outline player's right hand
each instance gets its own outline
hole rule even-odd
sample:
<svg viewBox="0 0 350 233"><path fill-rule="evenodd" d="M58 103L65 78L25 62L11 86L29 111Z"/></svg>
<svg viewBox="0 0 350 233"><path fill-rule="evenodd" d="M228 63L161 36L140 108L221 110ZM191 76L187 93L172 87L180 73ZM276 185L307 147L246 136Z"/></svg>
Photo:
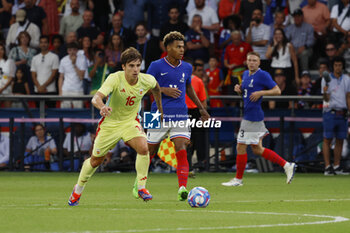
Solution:
<svg viewBox="0 0 350 233"><path fill-rule="evenodd" d="M236 84L234 88L234 91L238 93L240 96L242 94L241 85L237 84Z"/></svg>
<svg viewBox="0 0 350 233"><path fill-rule="evenodd" d="M112 108L105 105L100 109L100 115L103 117L107 117L111 115L112 109Z"/></svg>
<svg viewBox="0 0 350 233"><path fill-rule="evenodd" d="M168 96L173 98L177 98L180 97L182 92L177 88L165 87L167 88L163 88L162 90L162 94L163 93Z"/></svg>

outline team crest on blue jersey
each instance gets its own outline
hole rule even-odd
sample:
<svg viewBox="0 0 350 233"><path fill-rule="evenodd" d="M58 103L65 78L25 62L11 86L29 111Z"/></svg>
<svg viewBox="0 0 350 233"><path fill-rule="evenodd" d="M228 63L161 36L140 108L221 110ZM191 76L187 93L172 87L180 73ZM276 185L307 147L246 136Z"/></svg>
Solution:
<svg viewBox="0 0 350 233"><path fill-rule="evenodd" d="M150 112L144 112L144 117L143 128L148 129L157 129L161 128L161 119L160 117L161 115L158 110L154 113Z"/></svg>
<svg viewBox="0 0 350 233"><path fill-rule="evenodd" d="M180 82L184 83L185 81L185 73L182 73L182 79L181 77Z"/></svg>

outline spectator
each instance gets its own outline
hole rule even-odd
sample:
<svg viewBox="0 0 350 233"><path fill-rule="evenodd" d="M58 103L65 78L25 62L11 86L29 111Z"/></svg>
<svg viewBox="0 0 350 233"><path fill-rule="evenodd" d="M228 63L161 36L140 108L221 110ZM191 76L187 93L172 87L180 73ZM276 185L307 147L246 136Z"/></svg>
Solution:
<svg viewBox="0 0 350 233"><path fill-rule="evenodd" d="M13 82L12 83L12 94L15 95L29 95L30 93L28 82L26 76L25 78L25 73L22 68L20 68L16 70L16 74ZM12 105L13 108L22 108L23 106L21 101L17 101L19 102L13 102Z"/></svg>
<svg viewBox="0 0 350 233"><path fill-rule="evenodd" d="M105 44L104 46L105 40L105 32L100 32L97 37L96 40L93 41L92 46L93 50L100 49L104 50L105 48Z"/></svg>
<svg viewBox="0 0 350 233"><path fill-rule="evenodd" d="M325 48L324 52L325 50L326 57L320 58L326 60L328 64L328 69L331 71L333 71L332 65L333 63L333 59L336 57L337 53L337 49L334 43L330 42L327 42Z"/></svg>
<svg viewBox="0 0 350 233"><path fill-rule="evenodd" d="M274 24L273 22L270 26L270 38L269 42L273 42L273 36L275 29L280 28L284 30L285 28L284 21L285 23L285 16L284 12L280 11L278 11L275 13Z"/></svg>
<svg viewBox="0 0 350 233"><path fill-rule="evenodd" d="M50 136L46 134L45 126L38 124L34 126L33 133L34 134L29 140L26 146L24 164L26 165L24 166L26 171L33 170L50 170L50 163L49 165L51 155L57 154L57 148L54 139Z"/></svg>
<svg viewBox="0 0 350 233"><path fill-rule="evenodd" d="M107 48L105 51L106 57L108 64L108 65L111 70L112 71L116 71L121 69L121 65L120 60L121 54L124 49L123 42L121 37L119 34L115 34L111 36L108 43Z"/></svg>
<svg viewBox="0 0 350 233"><path fill-rule="evenodd" d="M73 0L67 0L64 7L65 11L64 9L64 16L67 16L71 14L72 13L71 2ZM87 1L85 0L79 0L79 14L82 15L87 8Z"/></svg>
<svg viewBox="0 0 350 233"><path fill-rule="evenodd" d="M83 16L83 24L78 28L77 33L78 40L81 40L83 37L88 36L92 41L96 40L96 39L100 32L99 31L93 24L92 22L93 20L93 15L92 11L88 10L85 10Z"/></svg>
<svg viewBox="0 0 350 233"><path fill-rule="evenodd" d="M204 62L208 62L209 58L209 50L208 50L210 43L210 32L202 27L202 19L200 15L194 15L192 18L192 23L191 28L187 31L185 35L186 41L187 50L186 52L186 56L190 57L194 60L198 58L202 58Z"/></svg>
<svg viewBox="0 0 350 233"><path fill-rule="evenodd" d="M337 52L337 56L343 56L345 60L345 69L348 74L350 73L350 30L346 35L345 40L340 47Z"/></svg>
<svg viewBox="0 0 350 233"><path fill-rule="evenodd" d="M124 11L123 18L123 23L122 25L126 28L132 30L135 28L137 23L145 20L144 15L144 13L146 9L147 1L149 0L136 0L138 1L123 0Z"/></svg>
<svg viewBox="0 0 350 233"><path fill-rule="evenodd" d="M149 39L148 40L147 34L148 34L147 30L146 25L144 22L140 22L136 25L135 29L135 33L137 37L136 44L132 47L135 47L140 53L142 55L141 72L145 72L148 68L152 61L159 59L160 55L160 50L159 45L157 40L153 38Z"/></svg>
<svg viewBox="0 0 350 233"><path fill-rule="evenodd" d="M242 30L245 31L250 26L253 13L254 10L259 9L262 11L263 7L262 1L260 0L242 0L241 3L240 7L240 11L239 13L242 19Z"/></svg>
<svg viewBox="0 0 350 233"><path fill-rule="evenodd" d="M314 31L311 25L305 22L304 21L303 10L298 9L293 12L294 24L289 25L285 30L287 39L291 42L295 49L297 57L298 57L299 63L301 70L309 70L309 61L313 53L313 49L312 48L314 44Z"/></svg>
<svg viewBox="0 0 350 233"><path fill-rule="evenodd" d="M17 95L29 95L30 93L27 79L25 76L25 72L23 71L24 70L20 68L16 70L16 72L14 80L12 84L12 94Z"/></svg>
<svg viewBox="0 0 350 233"><path fill-rule="evenodd" d="M89 77L91 78L91 92L88 94L94 95L97 91L100 88L107 77L111 72L111 70L106 61L106 57L104 51L102 50L97 50L95 54L95 60L93 64L93 65L88 68Z"/></svg>
<svg viewBox="0 0 350 233"><path fill-rule="evenodd" d="M261 62L261 69L266 70L268 70L269 64L269 63L265 55L268 47L268 45L270 34L270 27L264 24L263 23L263 18L262 11L259 9L255 9L252 14L252 20L251 20L249 28L247 28L246 33L246 42L252 45L253 51L257 52L260 54Z"/></svg>
<svg viewBox="0 0 350 233"><path fill-rule="evenodd" d="M214 33L218 31L220 27L219 22L219 20L216 11L215 11L210 7L205 5L205 0L195 0L195 4L196 8L193 10L189 12L188 25L192 25L193 21L194 20L192 20L195 15L199 15L201 16L202 24L202 28L210 31L210 42L214 44ZM207 58L206 63L208 60Z"/></svg>
<svg viewBox="0 0 350 233"><path fill-rule="evenodd" d="M320 59L318 63L318 78L314 81L312 82L313 88L312 92L316 94L314 95L321 95L321 83L323 78L323 74L325 71L329 72L328 65L328 64L327 60L324 59Z"/></svg>
<svg viewBox="0 0 350 233"><path fill-rule="evenodd" d="M311 80L311 76L309 72L310 71L303 71L301 75L300 84L299 88L298 89L298 96L308 96L315 95L315 93L313 93L314 88L313 88ZM312 105L312 103L307 101L298 101L297 105L295 106L299 109L310 109Z"/></svg>
<svg viewBox="0 0 350 233"><path fill-rule="evenodd" d="M224 65L228 70L232 72L235 68L237 68L245 66L246 58L247 54L252 51L252 47L247 43L243 41L242 42L241 36L242 38L240 31L235 30L231 34L231 38L232 44L227 46L225 54Z"/></svg>
<svg viewBox="0 0 350 233"><path fill-rule="evenodd" d="M219 68L218 65L218 61L216 57L211 57L209 60L209 68L205 71L207 76L209 77L208 90L208 95L210 96L214 96L221 95L222 93L222 89L224 82L224 77L222 72ZM223 102L219 99L210 99L210 107L223 107Z"/></svg>
<svg viewBox="0 0 350 233"><path fill-rule="evenodd" d="M274 17L273 17L276 12L286 12L288 15L288 1L283 1L269 0L265 0L266 4L264 12L264 24L269 25L273 25L275 20L274 21Z"/></svg>
<svg viewBox="0 0 350 233"><path fill-rule="evenodd" d="M276 69L274 75L274 79L281 91L281 96L288 95L296 95L296 89L293 87L295 86L287 85L286 81L286 77L282 69ZM294 106L293 105L292 101L287 101L289 102L283 101L269 101L269 108L272 109L290 109Z"/></svg>
<svg viewBox="0 0 350 233"><path fill-rule="evenodd" d="M12 24L8 33L6 40L6 45L8 50L9 50L16 46L18 43L17 39L20 32L25 31L29 34L31 38L30 42L30 46L34 48L38 48L39 44L39 38L41 34L40 31L39 27L33 23L29 22L26 17L26 12L21 9L16 12L16 23Z"/></svg>
<svg viewBox="0 0 350 233"><path fill-rule="evenodd" d="M221 20L227 17L235 14L239 14L240 7L241 3L241 0L221 0L219 1L218 10L218 15Z"/></svg>
<svg viewBox="0 0 350 233"><path fill-rule="evenodd" d="M231 38L232 44L227 46L225 53L224 64L228 71L224 82L225 88L225 94L234 94L233 91L235 85L241 83L241 77L245 69L246 61L247 54L252 51L252 47L248 43L241 41L241 35L240 31L233 31L231 34Z"/></svg>
<svg viewBox="0 0 350 233"><path fill-rule="evenodd" d="M37 54L36 50L30 47L29 48L30 40L31 40L30 36L27 31L23 31L19 33L18 38L18 46L15 47L10 50L9 57L10 58L14 60L17 67L17 68L22 67L25 73L25 76L28 77L28 81L31 94L32 92L33 94L33 85L34 87L31 77L30 68L33 57Z"/></svg>
<svg viewBox="0 0 350 233"><path fill-rule="evenodd" d="M0 170L3 169L4 169L8 166L9 160L10 148L9 141L9 137L6 136L0 133L0 166Z"/></svg>
<svg viewBox="0 0 350 233"><path fill-rule="evenodd" d="M165 52L165 48L163 43L163 39L165 35L172 31L177 31L184 35L189 28L187 24L182 21L180 17L180 12L179 8L177 4L172 4L174 5L170 5L168 12L169 21L165 23L162 27L160 31L160 42L159 42L162 52Z"/></svg>
<svg viewBox="0 0 350 233"><path fill-rule="evenodd" d="M46 14L43 8L35 5L35 0L24 0L25 6L23 9L26 11L26 15L29 21L37 25L42 33L44 35L48 35L48 23Z"/></svg>
<svg viewBox="0 0 350 233"><path fill-rule="evenodd" d="M0 1L0 39L2 34L3 38L6 38L8 30L9 30L11 17L11 9L13 5L13 1L11 0L4 0Z"/></svg>
<svg viewBox="0 0 350 233"><path fill-rule="evenodd" d="M308 0L308 4L302 8L303 13L305 22L311 24L313 27L316 34L317 35L321 36L325 36L327 32L327 29L330 25L330 13L326 5L317 1L318 0Z"/></svg>
<svg viewBox="0 0 350 233"><path fill-rule="evenodd" d="M47 0L40 0L38 4L37 3L38 7L42 7L47 16L47 26L48 32L47 30L47 35L51 35L50 36L58 34L59 30L59 21L57 5L57 1Z"/></svg>
<svg viewBox="0 0 350 233"><path fill-rule="evenodd" d="M341 57L336 57L333 61L333 71L330 75L330 81L328 82L322 79L322 90L324 102L323 109L323 126L324 130L323 149L324 162L325 166L324 175L328 176L331 175L349 175L349 173L345 173L340 166L343 143L344 139L346 139L348 134L348 120L347 113L349 110L350 103L349 99L350 89L350 80L349 76L343 73L344 63L344 59ZM334 163L332 167L330 157L330 149L333 138L335 138L334 157Z"/></svg>
<svg viewBox="0 0 350 233"><path fill-rule="evenodd" d="M333 6L331 12L330 19L331 17L331 26L334 32L330 34L332 42L333 42L337 45L339 45L342 43L342 39L347 37L348 30L349 32L350 30L350 15L349 4L349 0L340 0L338 4Z"/></svg>
<svg viewBox="0 0 350 233"><path fill-rule="evenodd" d="M90 156L89 152L92 146L92 142L90 133L86 130L86 126L84 124L80 123L75 123L74 126L74 156L75 158L84 159ZM71 146L71 132L67 133L64 141L63 146L64 155L66 158L70 156L70 152L72 151Z"/></svg>
<svg viewBox="0 0 350 233"><path fill-rule="evenodd" d="M286 75L287 81L287 85L292 84L294 80L298 87L300 82L299 75L298 62L293 45L290 43L288 41L283 30L284 29L277 28L274 32L273 42L269 46L266 53L266 57L269 59L272 59L271 66L272 70L271 74L276 69L282 69ZM294 67L294 72L292 71Z"/></svg>
<svg viewBox="0 0 350 233"><path fill-rule="evenodd" d="M203 146L202 142L205 141L205 129L201 127L193 127L191 130L191 143L188 147L187 151L187 156L189 164L189 169L190 173L193 170L192 161L193 152L196 151L197 155L198 164L200 169L204 170L205 152L205 146ZM207 98L206 93L205 86L202 80L204 73L203 61L199 61L197 64L196 60L193 65L193 74L191 78L191 83L197 96L199 100L205 109L207 106L206 100ZM199 109L195 103L186 95L186 104L188 108L188 113L191 120L194 119L197 121L201 119L201 115Z"/></svg>
<svg viewBox="0 0 350 233"><path fill-rule="evenodd" d="M77 34L74 32L69 32L65 38L65 43L61 46L60 51L60 52L59 56L60 60L65 56L67 55L67 45L70 43L77 43Z"/></svg>
<svg viewBox="0 0 350 233"><path fill-rule="evenodd" d="M229 45L233 42L232 41L231 33L236 30L240 30L241 20L239 16L237 15L234 15L224 18L223 23L224 30L221 30L219 41L219 48L222 49L222 53L221 62L223 65L224 61L224 57L227 45ZM243 41L244 33L241 33Z"/></svg>
<svg viewBox="0 0 350 233"><path fill-rule="evenodd" d="M87 68L93 65L94 61L94 57L91 39L90 38L89 36L85 36L81 39L80 48L82 48L78 51L77 56L83 58L86 64L85 65L86 68L84 76L83 83L84 94L87 95L90 93L91 89L91 81Z"/></svg>
<svg viewBox="0 0 350 233"><path fill-rule="evenodd" d="M148 0L147 3L147 12L148 18L147 20L148 24L148 28L153 36L159 38L160 36L160 30L168 21L168 11L167 11L172 4L176 3L178 7L182 9L178 11L182 13L183 13L185 8L185 0Z"/></svg>
<svg viewBox="0 0 350 233"><path fill-rule="evenodd" d="M52 44L50 48L50 51L59 56L61 49L61 48L63 45L64 41L62 36L60 35L54 35L52 38Z"/></svg>
<svg viewBox="0 0 350 233"><path fill-rule="evenodd" d="M113 15L111 22L111 28L109 32L109 37L110 39L112 35L117 34L122 38L125 48L129 47L132 42L135 41L135 37L134 32L124 27L122 23L123 21L123 15L119 13L117 13Z"/></svg>
<svg viewBox="0 0 350 233"><path fill-rule="evenodd" d="M316 42L314 46L314 55L317 59L320 55L324 55L320 53L320 48L324 48L326 42L327 34L327 30L330 25L330 13L326 5L317 1L318 0L308 0L308 5L304 6L302 9L304 16L304 18L305 22L311 24L313 28L314 29Z"/></svg>
<svg viewBox="0 0 350 233"><path fill-rule="evenodd" d="M59 68L59 72L60 74L58 83L59 91L59 95L63 96L68 95L72 95L79 96L83 95L83 82L85 71L87 68L85 59L81 56L77 56L78 49L78 45L74 42L67 45L67 49L68 55L63 58L60 63ZM62 101L61 108L83 108L83 102L78 100L79 101Z"/></svg>
<svg viewBox="0 0 350 233"><path fill-rule="evenodd" d="M216 12L217 12L218 8L218 0L205 0L205 5L210 7L211 8ZM196 7L195 3L195 0L188 0L188 2L186 8L186 12L188 13L193 11L193 9L194 11Z"/></svg>
<svg viewBox="0 0 350 233"><path fill-rule="evenodd" d="M40 36L40 48L41 52L33 58L31 66L32 78L34 85L34 94L39 95L57 95L56 83L59 65L59 57L53 53L48 50L49 46L49 36ZM47 101L47 106L51 108L56 108L56 101ZM37 102L37 107L39 107L39 102Z"/></svg>
<svg viewBox="0 0 350 233"><path fill-rule="evenodd" d="M71 0L70 5L72 10L70 15L67 15L62 18L60 22L60 31L59 33L64 37L66 37L69 32L73 32L80 28L83 23L83 19L81 14L79 12L79 0Z"/></svg>
<svg viewBox="0 0 350 233"><path fill-rule="evenodd" d="M109 0L88 0L88 4L89 8L93 13L93 15L94 21L96 25L101 31L106 33L108 29L108 26L109 16L112 12L111 13L111 8L109 2Z"/></svg>
<svg viewBox="0 0 350 233"><path fill-rule="evenodd" d="M4 45L0 43L0 78L1 76L0 83L0 95L11 95L12 91L11 90L11 85L13 78L15 74L16 67L14 61L6 56L6 50ZM2 103L5 108L7 108L11 107L11 102L9 101L0 101L0 105Z"/></svg>

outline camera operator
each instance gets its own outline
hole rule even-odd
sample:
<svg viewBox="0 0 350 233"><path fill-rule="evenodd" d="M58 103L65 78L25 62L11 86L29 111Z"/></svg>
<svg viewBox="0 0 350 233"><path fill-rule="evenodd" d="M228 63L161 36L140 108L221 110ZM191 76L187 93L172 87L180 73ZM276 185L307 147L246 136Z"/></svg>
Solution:
<svg viewBox="0 0 350 233"><path fill-rule="evenodd" d="M115 68L113 67L109 67L106 61L106 57L104 51L102 50L97 50L95 54L94 63L94 65L88 68L89 76L92 80L91 85L91 93L89 94L95 94L98 89L99 89L106 78L111 71L110 69Z"/></svg>
<svg viewBox="0 0 350 233"><path fill-rule="evenodd" d="M252 14L252 20L251 20L249 28L246 29L246 42L252 45L253 51L257 52L260 54L261 58L261 63L260 68L264 70L269 70L269 61L266 57L265 55L267 51L269 39L270 37L270 27L267 25L263 24L263 14L261 10L259 9L255 9Z"/></svg>
<svg viewBox="0 0 350 233"><path fill-rule="evenodd" d="M323 152L325 167L324 175L328 176L331 175L348 175L349 173L344 173L340 166L341 155L342 153L343 141L347 138L348 124L347 114L350 108L350 77L343 73L344 63L344 59L341 57L335 57L332 64L333 72L329 75L325 74L322 81L322 92L324 100L323 113L323 127L324 129ZM330 151L331 143L333 138L335 138L334 157L334 162L333 167L330 163Z"/></svg>

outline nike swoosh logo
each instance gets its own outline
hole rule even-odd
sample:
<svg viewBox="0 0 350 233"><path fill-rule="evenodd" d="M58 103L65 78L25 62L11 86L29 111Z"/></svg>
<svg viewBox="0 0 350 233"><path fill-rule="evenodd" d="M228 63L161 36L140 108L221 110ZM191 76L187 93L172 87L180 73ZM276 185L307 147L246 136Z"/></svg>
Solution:
<svg viewBox="0 0 350 233"><path fill-rule="evenodd" d="M169 72L164 72L166 73L161 73L161 76L165 75Z"/></svg>

